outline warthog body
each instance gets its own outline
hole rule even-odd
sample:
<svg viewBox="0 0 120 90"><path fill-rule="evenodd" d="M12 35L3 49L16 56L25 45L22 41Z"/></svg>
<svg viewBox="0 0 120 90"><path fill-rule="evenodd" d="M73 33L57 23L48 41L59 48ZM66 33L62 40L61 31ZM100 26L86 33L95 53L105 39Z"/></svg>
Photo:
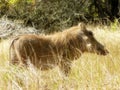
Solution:
<svg viewBox="0 0 120 90"><path fill-rule="evenodd" d="M50 35L27 35L19 36L13 40L11 45L10 48L10 63L15 64L22 64L26 66L28 65L28 62L30 62L35 66L38 68L41 68L41 70L45 70L51 68L52 68L57 65L59 66L63 73L64 73L67 75L70 70L71 61L72 61L79 58L83 52L91 52L96 53L101 55L105 55L109 52L104 48L104 46L99 43L94 37L92 32L87 30L84 24L80 24L82 25L75 26L63 31L64 32L60 32Z"/></svg>

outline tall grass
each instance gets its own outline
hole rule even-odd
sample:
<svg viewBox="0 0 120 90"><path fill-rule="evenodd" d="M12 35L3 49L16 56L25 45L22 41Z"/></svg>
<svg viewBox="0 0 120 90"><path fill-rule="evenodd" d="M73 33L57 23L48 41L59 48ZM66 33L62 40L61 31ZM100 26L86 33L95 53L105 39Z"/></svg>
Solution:
<svg viewBox="0 0 120 90"><path fill-rule="evenodd" d="M77 60L73 62L72 68L71 72L68 77L63 77L57 66L53 69L48 71L41 71L37 69L32 67L32 66L28 69L20 68L13 66L9 66L9 57L8 52L9 54L9 48L10 40L4 40L0 42L0 90L119 90L120 88L120 31L118 30L115 31L109 30L111 28L107 27L95 27L97 28L89 27L94 30L93 31L95 34L96 39L105 45L109 51L109 54L106 56L101 56L94 54L89 53L85 53Z"/></svg>

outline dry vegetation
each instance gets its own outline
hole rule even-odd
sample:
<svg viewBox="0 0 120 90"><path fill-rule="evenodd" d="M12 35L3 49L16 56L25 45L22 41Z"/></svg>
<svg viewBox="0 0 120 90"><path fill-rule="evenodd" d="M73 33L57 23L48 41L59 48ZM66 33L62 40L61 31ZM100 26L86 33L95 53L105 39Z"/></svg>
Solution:
<svg viewBox="0 0 120 90"><path fill-rule="evenodd" d="M72 70L69 76L67 77L63 77L60 72L58 68L58 67L48 71L41 71L37 69L35 69L32 65L28 70L23 68L21 69L17 67L13 66L9 66L9 57L8 52L9 54L9 48L10 40L4 40L0 42L0 90L119 90L120 88L120 42L120 35L119 26L114 28L118 30L114 31L113 32L113 28L110 27L100 26L95 27L91 26L89 26L90 30L91 28L95 34L95 36L97 39L99 41L106 45L106 46L109 50L109 55L105 56L101 56L93 54L88 53L84 53L81 57L80 59L75 61L72 66Z"/></svg>

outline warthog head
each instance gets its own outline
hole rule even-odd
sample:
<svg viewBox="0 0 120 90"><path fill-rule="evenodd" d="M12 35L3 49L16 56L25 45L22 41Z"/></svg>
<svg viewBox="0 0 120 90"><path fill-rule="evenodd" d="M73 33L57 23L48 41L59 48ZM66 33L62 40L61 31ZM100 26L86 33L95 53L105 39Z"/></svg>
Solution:
<svg viewBox="0 0 120 90"><path fill-rule="evenodd" d="M83 42L84 51L95 53L99 54L100 55L107 55L109 53L107 49L99 42L96 40L92 32L87 30L84 24L79 25L81 26L82 32L81 34Z"/></svg>

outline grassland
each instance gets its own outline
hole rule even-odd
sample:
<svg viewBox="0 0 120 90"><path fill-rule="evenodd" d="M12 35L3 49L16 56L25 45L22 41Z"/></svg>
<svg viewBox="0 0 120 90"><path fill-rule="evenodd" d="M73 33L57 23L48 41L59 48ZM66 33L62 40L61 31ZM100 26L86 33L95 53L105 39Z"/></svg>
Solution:
<svg viewBox="0 0 120 90"><path fill-rule="evenodd" d="M63 77L60 72L57 66L53 69L48 71L41 71L32 67L32 65L28 70L24 69L21 69L17 67L13 66L9 66L9 48L10 40L2 40L0 43L0 90L120 90L120 31L120 27L118 26L114 28L102 26L95 27L91 26L88 27L94 32L96 39L106 46L106 47L109 51L109 54L106 56L101 56L94 54L89 53L85 53L77 60L73 62L72 69L70 75L67 77Z"/></svg>

